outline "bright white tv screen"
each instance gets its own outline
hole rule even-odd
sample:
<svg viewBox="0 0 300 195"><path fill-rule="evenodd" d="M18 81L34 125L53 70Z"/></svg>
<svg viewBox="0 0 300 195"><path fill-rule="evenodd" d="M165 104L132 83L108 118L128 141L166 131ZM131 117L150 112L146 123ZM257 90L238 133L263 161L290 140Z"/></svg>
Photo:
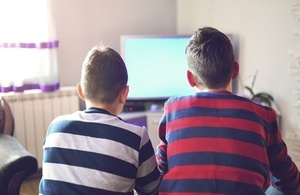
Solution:
<svg viewBox="0 0 300 195"><path fill-rule="evenodd" d="M171 96L178 95L186 95L195 93L195 89L189 85L186 77L186 73L188 68L185 56L185 48L191 36L121 36L121 54L126 64L129 78L128 79L129 91L128 100L146 100L165 99Z"/></svg>

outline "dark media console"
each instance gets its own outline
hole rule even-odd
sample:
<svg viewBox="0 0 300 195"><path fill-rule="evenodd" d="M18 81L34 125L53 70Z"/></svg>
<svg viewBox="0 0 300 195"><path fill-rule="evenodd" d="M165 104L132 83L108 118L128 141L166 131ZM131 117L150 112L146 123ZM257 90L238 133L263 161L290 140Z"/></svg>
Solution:
<svg viewBox="0 0 300 195"><path fill-rule="evenodd" d="M146 111L145 105L139 105L131 104L127 105L125 104L123 108L123 112L139 112Z"/></svg>
<svg viewBox="0 0 300 195"><path fill-rule="evenodd" d="M123 112L125 113L132 112L140 112L151 111L155 111L158 109L162 108L166 99L162 99L160 100L128 100L125 104L123 108Z"/></svg>

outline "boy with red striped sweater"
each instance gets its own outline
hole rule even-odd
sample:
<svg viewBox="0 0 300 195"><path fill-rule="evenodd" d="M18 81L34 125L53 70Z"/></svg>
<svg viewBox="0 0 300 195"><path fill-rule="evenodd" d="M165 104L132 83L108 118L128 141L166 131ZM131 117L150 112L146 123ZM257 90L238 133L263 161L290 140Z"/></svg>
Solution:
<svg viewBox="0 0 300 195"><path fill-rule="evenodd" d="M186 49L186 54L188 65L187 77L189 84L197 89L197 93L190 96L181 96L171 97L165 104L163 116L158 129L161 142L158 147L157 158L160 171L163 176L160 191L160 195L201 195L264 195L266 190L271 185L270 174L278 179L274 184L279 190L288 195L300 195L300 178L298 169L288 155L286 146L282 139L277 123L275 111L271 108L257 104L245 98L232 94L231 83L238 75L239 67L238 63L234 61L233 49L230 41L226 35L216 29L209 27L198 29L191 38Z"/></svg>

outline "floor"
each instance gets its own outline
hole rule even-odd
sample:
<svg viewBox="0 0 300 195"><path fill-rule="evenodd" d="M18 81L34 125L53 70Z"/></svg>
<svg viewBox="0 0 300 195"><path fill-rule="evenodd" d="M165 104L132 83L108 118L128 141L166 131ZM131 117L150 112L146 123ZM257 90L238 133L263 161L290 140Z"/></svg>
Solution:
<svg viewBox="0 0 300 195"><path fill-rule="evenodd" d="M30 177L22 183L20 191L20 195L38 195L38 187L41 176L41 173L38 173Z"/></svg>

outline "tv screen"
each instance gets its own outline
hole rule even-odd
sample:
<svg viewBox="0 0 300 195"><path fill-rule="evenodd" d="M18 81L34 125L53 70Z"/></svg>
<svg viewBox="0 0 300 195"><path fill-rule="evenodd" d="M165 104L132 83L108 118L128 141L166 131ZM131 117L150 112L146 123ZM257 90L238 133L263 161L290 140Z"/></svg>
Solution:
<svg viewBox="0 0 300 195"><path fill-rule="evenodd" d="M195 93L195 89L189 85L186 76L186 72L188 68L185 56L185 48L190 37L191 36L127 36L121 36L121 54L126 64L129 78L128 80L129 90L128 100L163 100L175 95L186 95Z"/></svg>

